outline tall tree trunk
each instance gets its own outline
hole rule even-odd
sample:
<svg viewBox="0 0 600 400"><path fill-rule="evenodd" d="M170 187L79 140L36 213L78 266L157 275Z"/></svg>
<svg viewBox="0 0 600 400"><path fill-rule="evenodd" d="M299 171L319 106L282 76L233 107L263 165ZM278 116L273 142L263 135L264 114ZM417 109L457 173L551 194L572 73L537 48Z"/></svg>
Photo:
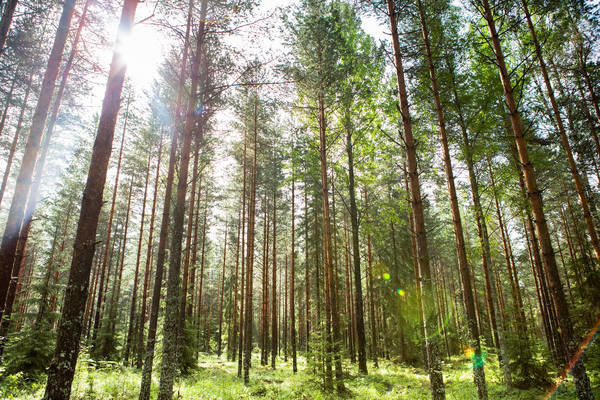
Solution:
<svg viewBox="0 0 600 400"><path fill-rule="evenodd" d="M268 200L266 191L263 200L264 213L263 222L263 248L262 271L262 277L261 282L262 286L261 317L260 342L261 354L261 365L267 365L268 363L267 356L268 352L267 348L269 339L268 324L268 263L269 235L268 204Z"/></svg>
<svg viewBox="0 0 600 400"><path fill-rule="evenodd" d="M203 230L203 239L201 251L201 262L199 283L197 311L197 352L200 345L201 319L202 313L203 288L204 280L205 258L205 251L207 239L206 236L207 223L207 219L208 199L206 199L204 207ZM208 193L207 189L205 196L207 197Z"/></svg>
<svg viewBox="0 0 600 400"><path fill-rule="evenodd" d="M244 358L243 362L244 382L247 386L249 383L249 372L251 364L252 342L253 304L253 280L254 258L255 222L256 198L257 164L257 147L258 135L257 116L258 98L254 98L253 137L253 157L251 173L250 192L250 199L248 209L247 245L246 268L246 285L244 319Z"/></svg>
<svg viewBox="0 0 600 400"><path fill-rule="evenodd" d="M25 148L11 204L7 218L5 229L0 247L0 319L4 311L4 305L16 255L16 250L22 224L25 217L25 208L32 183L32 179L46 120L58 74L74 8L74 0L65 0L57 31L40 90L37 105L32 120L30 131Z"/></svg>
<svg viewBox="0 0 600 400"><path fill-rule="evenodd" d="M295 175L294 177L295 172L292 165L292 177L291 200L291 251L290 255L291 259L290 268L290 285L289 300L290 328L290 335L292 358L293 373L297 373L296 334L295 307Z"/></svg>
<svg viewBox="0 0 600 400"><path fill-rule="evenodd" d="M33 76L36 71L35 66L31 70L28 80L27 86L20 111L15 131L9 152L8 158L6 162L5 170L0 188L0 206L3 199L11 169L12 164L21 131L25 113L28 107L27 105L32 86Z"/></svg>
<svg viewBox="0 0 600 400"><path fill-rule="evenodd" d="M238 218L236 244L236 262L233 289L233 311L232 321L230 321L230 328L232 331L230 340L228 342L228 358L232 361L236 361L237 351L238 325L238 289L240 282L240 278L239 274L240 270L240 249L241 241L242 209L238 213Z"/></svg>
<svg viewBox="0 0 600 400"><path fill-rule="evenodd" d="M424 216L424 212L417 167L416 146L412 131L412 123L410 118L408 98L405 81L397 25L395 7L393 0L387 0L388 12L391 30L398 87L398 93L404 134L403 139L405 143L412 208L414 220L414 228L416 243L417 257L421 280L420 284L421 290L423 322L428 359L428 366L433 399L438 400L445 399L445 390L439 355L439 340L432 334L438 330L432 286Z"/></svg>
<svg viewBox="0 0 600 400"><path fill-rule="evenodd" d="M344 390L341 356L339 349L340 337L340 330L337 297L335 281L333 253L329 203L329 194L327 154L327 138L326 134L327 126L324 101L322 92L318 95L319 127L319 148L321 180L322 214L323 244L323 263L326 287L327 300L326 304L329 310L331 321L330 351L334 361L335 368L336 388L340 393Z"/></svg>
<svg viewBox="0 0 600 400"><path fill-rule="evenodd" d="M178 125L182 107L189 46L189 40L193 6L193 0L189 0L187 20L182 60L177 91L177 101L174 116L176 123L172 132L168 171L167 175L163 209L157 254L157 259L150 314L150 318L143 367L139 400L149 400L152 374L158 317L160 302L162 281L163 277L170 218L170 213L171 201L176 159L177 159ZM207 0L203 0L202 5L205 14Z"/></svg>
<svg viewBox="0 0 600 400"><path fill-rule="evenodd" d="M369 313L369 317L371 328L371 358L373 359L374 367L378 369L378 352L377 337L378 335L376 326L375 307L375 301L372 266L373 262L371 241L370 226L368 226L366 235L367 237L367 270L365 271L368 295ZM367 190L365 186L364 191L365 211L367 215L367 225L370 225L370 219L368 215L369 212L368 207L368 199Z"/></svg>
<svg viewBox="0 0 600 400"><path fill-rule="evenodd" d="M503 370L507 392L512 391L512 376L508 356L504 331L502 325L498 326L498 322L502 317L499 311L498 300L497 285L495 277L495 266L491 254L489 235L479 192L479 183L475 172L473 156L473 146L469 139L466 124L463 113L457 90L455 71L452 64L451 68L452 90L455 104L458 110L459 123L462 135L465 160L467 165L472 198L478 235L482 252L482 267L484 276L486 291L486 297L490 318L490 323L494 336L494 340L499 351L499 361Z"/></svg>
<svg viewBox="0 0 600 400"><path fill-rule="evenodd" d="M308 234L309 231L308 226L308 214L307 191L307 185L305 181L303 190L304 194L304 216L305 238L305 315L306 330L305 339L305 349L308 358L310 347L310 280L309 261Z"/></svg>
<svg viewBox="0 0 600 400"><path fill-rule="evenodd" d="M487 0L481 0L484 17L487 23L507 104L515 141L523 171L530 205L532 210L542 253L543 262L549 279L548 283L556 308L560 330L563 340L567 347L567 357L565 361L569 364L565 371L571 370L574 377L577 395L579 399L593 399L590 383L581 358L571 358L576 354L578 347L570 318L569 311L560 279L549 232L542 204L541 192L538 188L536 176L529 155L520 116L513 93L513 89L505 62L500 40L496 28L492 11Z"/></svg>
<svg viewBox="0 0 600 400"><path fill-rule="evenodd" d="M194 151L194 159L192 169L191 193L189 203L186 240L182 281L181 299L179 311L179 333L183 336L177 341L180 348L179 352L183 351L183 344L185 341L185 337L184 333L185 329L187 312L186 305L188 301L188 296L191 292L188 288L188 283L190 275L190 256L192 244L192 237L194 230L193 224L194 220L196 187L198 176L199 144L196 140L196 145ZM190 298L190 304L192 301Z"/></svg>
<svg viewBox="0 0 600 400"><path fill-rule="evenodd" d="M150 224L148 238L147 250L146 255L144 281L142 291L142 301L140 309L140 316L139 321L136 350L137 350L136 367L141 369L143 365L144 347L144 328L146 319L147 301L148 294L151 276L151 265L153 241L154 227L156 208L158 193L158 187L160 180L160 171L162 156L162 134L161 137L158 150L158 156L154 186Z"/></svg>
<svg viewBox="0 0 600 400"><path fill-rule="evenodd" d="M242 377L243 362L244 336L245 329L244 316L245 310L244 306L245 296L245 284L246 286L245 277L246 273L245 269L247 257L245 257L246 241L246 228L247 174L247 133L244 129L243 138L242 169L242 201L241 236L240 240L241 244L241 270L240 295L239 337L238 342L238 367L237 374L238 378Z"/></svg>
<svg viewBox="0 0 600 400"><path fill-rule="evenodd" d="M364 320L363 302L360 259L359 234L358 211L357 212L354 167L354 159L352 138L351 121L349 115L346 118L346 149L348 161L348 181L349 203L349 209L352 239L352 255L354 275L354 305L357 336L357 350L359 371L365 374L369 373L368 372L366 360L366 342Z"/></svg>
<svg viewBox="0 0 600 400"><path fill-rule="evenodd" d="M94 352L97 345L96 341L97 337L97 333L100 325L103 298L102 293L104 293L104 281L106 273L107 264L109 261L108 253L111 242L112 226L117 195L121 166L125 137L127 129L127 125L130 100L128 100L125 116L125 120L122 134L116 173L115 178L107 228L102 265L100 278L99 295L97 301L92 337L92 352Z"/></svg>
<svg viewBox="0 0 600 400"><path fill-rule="evenodd" d="M152 154L152 148L150 147L148 151L148 157L144 181L144 189L142 203L142 211L140 219L140 226L138 240L134 277L129 314L129 318L128 331L126 341L124 357L124 362L129 364L130 353L135 354L134 337L136 326L136 321L143 325L143 321L136 318L137 305L138 301L138 291L140 275L140 268L144 230L146 211L148 187Z"/></svg>
<svg viewBox="0 0 600 400"><path fill-rule="evenodd" d="M217 356L220 357L222 352L222 330L223 308L224 287L226 266L227 246L228 222L226 221L225 229L224 246L223 254L222 273L220 286L219 309L219 317L218 315L219 326L217 340Z"/></svg>
<svg viewBox="0 0 600 400"><path fill-rule="evenodd" d="M196 41L195 56L190 70L191 77L190 96L187 106L185 123L183 132L179 166L179 177L174 207L171 244L167 285L163 346L163 355L161 365L161 371L158 400L170 400L172 396L173 386L178 364L178 340L181 336L179 330L180 283L181 254L185 212L185 202L188 183L188 173L191 144L197 120L196 113L197 95L200 77L200 67L202 56L205 32L205 17L208 0L202 0L201 18ZM196 140L202 140L199 136Z"/></svg>
<svg viewBox="0 0 600 400"><path fill-rule="evenodd" d="M271 367L275 370L275 366L278 344L278 337L277 308L277 251L277 187L275 187L273 193L273 237L272 260L272 285L271 289L272 293L271 330Z"/></svg>
<svg viewBox="0 0 600 400"><path fill-rule="evenodd" d="M550 80L535 29L533 25L526 0L521 0L527 22L534 46L535 51L546 88L547 94L550 100L554 116L555 122L558 128L562 146L566 156L572 177L582 209L590 240L595 254L596 260L600 265L600 242L595 228L593 219L590 211L588 198L585 191L577 166L575 162L560 112ZM598 116L600 122L600 112Z"/></svg>
<svg viewBox="0 0 600 400"><path fill-rule="evenodd" d="M121 93L125 77L126 66L122 63L120 53L114 52L110 69L103 104L86 184L84 191L77 231L74 242L74 249L69 277L57 333L57 343L52 361L49 368L47 383L44 396L44 400L67 400L70 395L77 359L90 275L90 271L95 251L95 239L99 215L103 200L103 193L114 134L116 120L121 102ZM118 44L131 32L138 0L125 0L122 11L117 39Z"/></svg>

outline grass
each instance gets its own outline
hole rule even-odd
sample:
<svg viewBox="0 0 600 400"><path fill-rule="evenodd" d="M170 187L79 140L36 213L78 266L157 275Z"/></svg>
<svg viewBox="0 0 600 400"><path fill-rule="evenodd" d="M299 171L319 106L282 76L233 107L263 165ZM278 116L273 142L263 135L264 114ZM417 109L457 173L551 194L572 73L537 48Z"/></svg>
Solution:
<svg viewBox="0 0 600 400"><path fill-rule="evenodd" d="M201 355L197 370L177 382L174 389L176 399L214 400L265 399L283 399L318 400L351 399L371 400L430 399L428 376L423 369L382 361L378 369L369 364L370 375L360 375L355 365L344 364L346 392L340 395L324 390L318 377L308 371L304 359L299 360L299 372L293 375L291 362L278 361L276 370L261 366L258 358L253 358L250 383L247 387L237 376L237 363L225 361L214 356ZM138 398L140 371L114 363L96 364L86 358L80 358L72 390L72 400L134 400ZM477 399L470 369L470 361L465 357L455 357L444 362L443 367L447 399ZM502 376L496 360L492 357L487 360L485 369L490 399L525 400L546 398L544 389L515 390L507 394L502 383ZM26 400L41 399L44 389L44 379L26 382L20 374L0 379L0 398L10 400ZM575 399L573 380L568 378L551 399ZM600 398L600 377L597 371L589 371L596 396ZM158 378L155 368L152 399L156 397Z"/></svg>

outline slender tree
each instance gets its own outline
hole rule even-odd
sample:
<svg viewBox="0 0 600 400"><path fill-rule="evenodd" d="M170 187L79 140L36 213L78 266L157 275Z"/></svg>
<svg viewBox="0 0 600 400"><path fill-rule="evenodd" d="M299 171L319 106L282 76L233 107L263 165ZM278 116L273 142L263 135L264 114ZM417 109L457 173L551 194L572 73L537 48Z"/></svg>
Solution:
<svg viewBox="0 0 600 400"><path fill-rule="evenodd" d="M87 180L83 195L70 272L67 287L65 291L61 317L58 327L57 343L52 362L48 371L48 379L43 400L69 400L79 349L79 343L83 325L83 318L93 257L95 252L95 239L109 159L112 148L116 120L121 101L121 93L125 77L126 67L121 55L117 49L113 55L104 99ZM134 0L125 0L122 10L117 38L118 45L131 31L138 2Z"/></svg>

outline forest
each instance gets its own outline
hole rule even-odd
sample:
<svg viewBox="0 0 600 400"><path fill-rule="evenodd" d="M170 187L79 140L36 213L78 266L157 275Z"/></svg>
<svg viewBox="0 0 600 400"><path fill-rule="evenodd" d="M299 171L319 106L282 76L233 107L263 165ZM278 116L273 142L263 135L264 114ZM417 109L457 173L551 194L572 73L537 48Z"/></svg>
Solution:
<svg viewBox="0 0 600 400"><path fill-rule="evenodd" d="M600 399L600 2L594 0L71 0L0 0L0 399L86 400L257 399L434 399Z"/></svg>

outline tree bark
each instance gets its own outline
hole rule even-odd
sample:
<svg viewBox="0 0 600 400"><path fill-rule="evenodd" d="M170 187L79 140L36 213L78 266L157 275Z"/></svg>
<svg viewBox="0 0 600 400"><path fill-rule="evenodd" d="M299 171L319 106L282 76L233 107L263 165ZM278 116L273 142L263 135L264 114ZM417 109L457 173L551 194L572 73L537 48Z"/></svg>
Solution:
<svg viewBox="0 0 600 400"><path fill-rule="evenodd" d="M89 283L90 271L95 250L95 239L108 166L114 134L116 120L121 101L121 93L125 77L126 67L121 61L119 53L115 51L110 69L100 118L87 180L83 195L79 221L74 243L74 249L69 277L57 333L57 343L52 361L48 373L48 379L44 396L44 400L65 400L69 398L77 360L84 312ZM138 0L125 0L119 26L118 43L131 31Z"/></svg>
<svg viewBox="0 0 600 400"><path fill-rule="evenodd" d="M272 294L271 329L271 367L275 369L278 341L277 307L277 228L277 189L275 186L273 193L273 237L272 260L272 285L271 290Z"/></svg>
<svg viewBox="0 0 600 400"><path fill-rule="evenodd" d="M360 257L358 211L357 212L354 167L354 159L352 137L352 131L350 128L350 119L348 115L347 119L346 140L346 149L348 161L348 179L349 209L352 239L352 255L354 275L354 306L357 336L357 351L359 371L365 374L369 373L368 372L366 360L366 340L365 333L361 274Z"/></svg>
<svg viewBox="0 0 600 400"><path fill-rule="evenodd" d="M557 312L559 325L563 340L567 347L567 361L568 365L565 371L572 370L575 382L578 399L593 399L590 383L581 358L571 358L576 354L578 347L570 318L569 311L560 279L542 202L541 193L538 188L537 181L533 165L530 160L520 116L513 93L513 89L505 62L500 40L496 28L493 14L487 0L481 0L484 17L487 23L500 77L503 85L505 98L507 104L515 141L523 171L530 205L532 210L542 253L543 262L549 279L548 283Z"/></svg>
<svg viewBox="0 0 600 400"><path fill-rule="evenodd" d="M140 219L140 224L136 257L135 269L129 314L129 320L124 357L124 362L128 365L131 351L135 354L134 341L134 337L136 326L136 320L139 321L140 325L143 324L143 320L136 319L136 313L138 300L138 291L140 275L140 268L144 230L146 211L148 188L152 155L152 147L148 151L148 157L144 181L144 190L142 204L142 211Z"/></svg>
<svg viewBox="0 0 600 400"><path fill-rule="evenodd" d="M291 200L291 251L290 256L291 260L290 265L290 285L289 300L290 328L290 335L292 358L292 365L294 375L297 371L296 336L295 305L295 178L294 174L295 172L292 165L292 177Z"/></svg>
<svg viewBox="0 0 600 400"><path fill-rule="evenodd" d="M257 145L258 137L257 116L258 98L254 98L253 151L253 159L251 172L250 193L250 197L248 209L247 245L246 268L246 284L244 322L244 358L243 362L244 382L247 386L249 383L249 372L251 364L252 342L253 302L253 280L254 258L255 222L257 169Z"/></svg>
<svg viewBox="0 0 600 400"><path fill-rule="evenodd" d="M176 124L173 129L170 149L169 164L166 182L166 187L164 197L164 202L157 254L157 259L150 314L150 318L143 367L139 400L149 400L152 374L158 317L160 302L162 281L163 277L170 218L170 210L176 159L177 159L178 126ZM178 124L182 107L189 46L189 39L193 6L193 0L189 0L186 30L182 60L177 91L177 101L174 115L174 119ZM204 5L207 0L203 0L204 11L206 8Z"/></svg>
<svg viewBox="0 0 600 400"><path fill-rule="evenodd" d="M409 182L414 223L414 231L416 242L416 252L421 281L422 311L425 337L428 359L428 367L433 399L438 400L445 399L445 390L439 355L439 339L430 335L437 331L437 318L432 296L433 292L430 269L424 216L424 212L417 166L416 145L412 130L412 123L410 118L409 107L397 27L395 7L393 0L387 0L388 12L392 36L401 115L404 134L403 138L405 143Z"/></svg>
<svg viewBox="0 0 600 400"><path fill-rule="evenodd" d="M72 17L74 5L74 0L65 0L55 39L47 64L35 111L33 116L29 135L25 148L11 204L7 218L5 229L0 247L0 319L4 311L4 305L16 255L16 250L22 224L25 217L25 209L29 192L32 185L32 179L47 116L56 82L63 53Z"/></svg>
<svg viewBox="0 0 600 400"><path fill-rule="evenodd" d="M161 371L158 400L171 400L174 380L177 372L178 359L180 355L178 351L178 340L181 336L179 330L179 311L181 291L180 283L181 255L185 213L185 202L188 183L188 173L191 144L197 119L196 114L197 94L199 86L200 70L205 32L206 9L208 0L202 0L201 18L197 34L195 54L190 73L191 75L190 98L187 105L186 116L183 132L179 166L179 177L174 207L172 233L167 286L163 343L163 356L161 364ZM200 136L197 140L201 140Z"/></svg>
<svg viewBox="0 0 600 400"><path fill-rule="evenodd" d="M377 340L378 334L376 326L375 307L375 301L372 266L373 262L370 228L370 226L367 229L366 237L367 241L367 270L365 271L366 277L365 275L367 286L369 310L369 317L371 328L371 356L375 368L378 368L378 347ZM367 225L370 225L370 218L368 216L368 197L366 187L364 189L365 211L367 215Z"/></svg>
<svg viewBox="0 0 600 400"><path fill-rule="evenodd" d="M227 244L228 224L226 220L225 230L224 245L223 255L222 272L220 288L219 309L219 318L218 316L219 323L219 327L217 339L217 356L220 357L222 352L222 330L223 308L224 287L225 277L226 264L227 248Z"/></svg>
<svg viewBox="0 0 600 400"><path fill-rule="evenodd" d="M150 224L148 238L145 266L144 282L142 292L142 301L140 309L140 314L136 350L137 350L136 367L141 369L143 365L144 347L144 329L147 312L147 300L151 276L151 266L154 226L158 193L158 186L160 179L160 171L162 155L162 134L161 136L158 152L158 156L154 186Z"/></svg>

